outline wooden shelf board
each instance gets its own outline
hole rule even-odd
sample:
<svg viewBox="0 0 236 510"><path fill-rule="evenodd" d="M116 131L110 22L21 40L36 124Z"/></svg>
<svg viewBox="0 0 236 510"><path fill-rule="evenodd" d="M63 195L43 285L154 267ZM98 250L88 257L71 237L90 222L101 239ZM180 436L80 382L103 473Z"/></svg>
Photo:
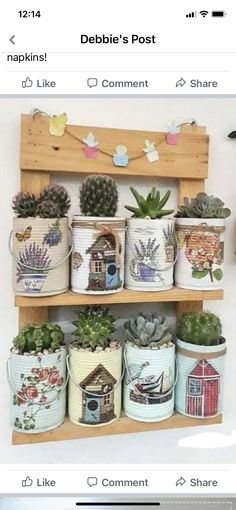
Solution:
<svg viewBox="0 0 236 510"><path fill-rule="evenodd" d="M167 291L155 292L143 292L133 291L125 289L120 292L114 294L98 295L81 294L70 291L66 293L53 296L43 297L34 297L16 296L15 302L16 306L30 308L34 307L57 306L67 306L93 304L115 304L138 303L163 302L199 301L210 300L223 300L223 290L202 291L198 290L194 291L174 287L173 289Z"/></svg>
<svg viewBox="0 0 236 510"><path fill-rule="evenodd" d="M209 137L204 133L205 129L200 127L195 127L189 131L185 130L179 134L178 145L167 145L166 140L166 133L137 130L126 130L85 126L67 125L67 132L61 137L49 135L49 118L44 116L38 116L34 118L30 115L22 115L21 130L21 154L20 169L31 173L35 171L46 172L66 172L110 174L124 176L142 176L174 178L206 179L208 171L208 153ZM117 145L124 143L127 147L130 160L127 167L118 167L113 165L112 158L104 153L99 153L96 161L84 157L83 144L73 137L86 138L90 130L99 142L99 149L113 155ZM132 160L132 157L143 154L144 140L149 139L157 144L161 160L150 163L145 156Z"/></svg>
<svg viewBox="0 0 236 510"><path fill-rule="evenodd" d="M31 434L13 431L12 438L12 444L15 445L29 444L77 439L81 439L102 436L131 433L139 433L162 430L210 425L222 423L222 415L211 418L203 419L198 419L192 418L175 413L171 418L160 422L152 423L145 423L132 420L125 416L123 416L119 419L111 424L102 426L90 427L76 425L70 422L67 418L63 425L51 431L42 433Z"/></svg>

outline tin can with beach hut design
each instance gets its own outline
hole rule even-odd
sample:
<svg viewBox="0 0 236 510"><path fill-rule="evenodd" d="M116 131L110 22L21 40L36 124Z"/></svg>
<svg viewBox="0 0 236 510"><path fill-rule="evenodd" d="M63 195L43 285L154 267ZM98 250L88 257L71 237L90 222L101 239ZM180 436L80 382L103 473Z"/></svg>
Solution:
<svg viewBox="0 0 236 510"><path fill-rule="evenodd" d="M207 418L216 416L222 412L223 400L224 362L226 351L225 340L224 337L219 345L207 346L186 343L177 338L177 362L179 375L176 387L176 411L182 414L196 418Z"/></svg>
<svg viewBox="0 0 236 510"><path fill-rule="evenodd" d="M175 267L175 283L177 287L189 289L209 290L222 289L224 272L224 241L225 219L176 218L176 233L178 241L179 251L179 255Z"/></svg>
<svg viewBox="0 0 236 510"><path fill-rule="evenodd" d="M72 227L73 248L72 257L72 274L71 278L72 290L75 292L89 294L105 294L114 293L122 290L124 281L124 262L125 224L125 219L121 218L83 217L75 215L73 220Z"/></svg>
<svg viewBox="0 0 236 510"><path fill-rule="evenodd" d="M16 295L29 296L31 297L56 295L67 291L69 287L69 258L70 252L68 218L40 218L14 218L13 225L13 230L11 234L10 249L13 259L13 288Z"/></svg>
<svg viewBox="0 0 236 510"><path fill-rule="evenodd" d="M82 351L72 346L70 347L68 361L68 367L70 376L69 383L69 418L74 424L92 426L108 424L119 418L121 410L121 389L122 367L122 349L120 345L116 350L97 352Z"/></svg>
<svg viewBox="0 0 236 510"><path fill-rule="evenodd" d="M127 342L125 346L125 360L126 370L124 384L124 409L127 416L135 420L145 422L156 422L164 420L168 418L173 414L174 406L175 365L175 346L173 345L163 349L151 349L139 348Z"/></svg>

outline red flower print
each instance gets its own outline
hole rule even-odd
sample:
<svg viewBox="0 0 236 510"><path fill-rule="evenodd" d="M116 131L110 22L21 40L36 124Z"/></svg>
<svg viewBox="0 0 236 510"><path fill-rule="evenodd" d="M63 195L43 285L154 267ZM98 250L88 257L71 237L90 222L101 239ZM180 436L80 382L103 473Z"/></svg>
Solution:
<svg viewBox="0 0 236 510"><path fill-rule="evenodd" d="M46 380L48 378L49 370L48 368L43 368L39 370L38 373L39 380L42 381Z"/></svg>
<svg viewBox="0 0 236 510"><path fill-rule="evenodd" d="M38 396L38 391L36 387L32 385L30 385L25 388L25 395L29 400L33 400L37 398Z"/></svg>
<svg viewBox="0 0 236 510"><path fill-rule="evenodd" d="M58 384L59 378L60 380L59 371L57 370L52 370L50 374L49 372L48 379L48 381L49 385L53 386Z"/></svg>
<svg viewBox="0 0 236 510"><path fill-rule="evenodd" d="M36 374L38 373L39 369L37 368L32 368L31 371L31 373Z"/></svg>
<svg viewBox="0 0 236 510"><path fill-rule="evenodd" d="M64 381L64 378L62 377L60 377L58 381L58 385L57 383L58 386L62 386Z"/></svg>
<svg viewBox="0 0 236 510"><path fill-rule="evenodd" d="M24 404L26 402L26 398L24 392L25 391L20 391L18 392L17 392L16 396L17 404Z"/></svg>

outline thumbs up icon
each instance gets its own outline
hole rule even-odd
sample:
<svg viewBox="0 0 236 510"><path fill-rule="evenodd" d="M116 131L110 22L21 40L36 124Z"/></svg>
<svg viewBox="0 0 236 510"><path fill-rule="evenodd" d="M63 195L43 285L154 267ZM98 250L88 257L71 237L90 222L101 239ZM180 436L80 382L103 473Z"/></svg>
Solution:
<svg viewBox="0 0 236 510"><path fill-rule="evenodd" d="M26 476L26 478L22 480L22 487L31 487L33 484L33 480L28 476Z"/></svg>
<svg viewBox="0 0 236 510"><path fill-rule="evenodd" d="M28 77L26 77L26 79L22 81L22 88L29 88L33 86L33 81Z"/></svg>

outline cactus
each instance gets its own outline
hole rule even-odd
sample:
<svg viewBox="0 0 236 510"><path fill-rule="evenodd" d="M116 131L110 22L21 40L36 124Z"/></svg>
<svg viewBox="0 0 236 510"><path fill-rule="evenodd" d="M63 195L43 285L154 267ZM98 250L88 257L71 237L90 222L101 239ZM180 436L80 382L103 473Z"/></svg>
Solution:
<svg viewBox="0 0 236 510"><path fill-rule="evenodd" d="M207 194L203 192L199 193L195 197L190 200L186 197L184 199L184 203L180 206L178 211L175 217L194 218L227 218L231 213L230 209L224 207L224 202L220 199L216 197L207 195Z"/></svg>
<svg viewBox="0 0 236 510"><path fill-rule="evenodd" d="M197 313L191 312L193 313L186 313L181 316L177 322L176 332L179 339L186 342L198 345L204 345L208 346L215 345L219 345L221 342L221 338L222 328L220 320L217 316L212 313L206 312Z"/></svg>
<svg viewBox="0 0 236 510"><path fill-rule="evenodd" d="M22 218L35 217L36 213L37 204L37 200L35 195L31 193L25 192L18 192L13 199L12 206L13 210L17 215L17 217Z"/></svg>
<svg viewBox="0 0 236 510"><path fill-rule="evenodd" d="M136 189L130 186L130 189L136 200L138 205L138 207L129 206L125 206L126 209L133 213L132 217L138 218L142 218L157 219L170 214L175 210L164 210L163 208L167 202L170 196L170 190L160 199L160 192L154 186L151 191L147 196L146 199L136 191Z"/></svg>
<svg viewBox="0 0 236 510"><path fill-rule="evenodd" d="M36 353L42 353L46 348L50 353L60 348L63 343L64 339L64 335L59 325L52 325L48 323L44 323L40 325L33 325L27 324L22 328L20 332L13 340L13 344L16 350L17 349L19 354L29 353L33 351Z"/></svg>
<svg viewBox="0 0 236 510"><path fill-rule="evenodd" d="M36 215L40 217L41 218L57 218L61 217L59 205L51 200L45 200L41 202L39 202L39 203L36 210Z"/></svg>
<svg viewBox="0 0 236 510"><path fill-rule="evenodd" d="M95 307L87 306L84 311L79 310L77 314L77 320L72 322L76 328L73 333L76 338L74 345L77 347L88 348L92 348L93 352L96 348L96 347L100 346L104 349L109 346L110 340L110 335L115 329L113 324L115 320L113 316L109 313L109 309L101 306Z"/></svg>
<svg viewBox="0 0 236 510"><path fill-rule="evenodd" d="M159 316L156 314L149 314L139 313L136 317L131 319L124 324L126 333L127 340L133 343L137 346L141 348L157 348L164 344L167 344L172 341L172 335L168 331L168 324L166 318Z"/></svg>
<svg viewBox="0 0 236 510"><path fill-rule="evenodd" d="M63 186L59 185L50 185L44 188L44 189L39 196L39 200L40 202L49 201L53 202L57 205L59 210L59 214L54 217L64 217L68 211L70 207L71 203L69 196L66 190Z"/></svg>
<svg viewBox="0 0 236 510"><path fill-rule="evenodd" d="M106 176L100 175L91 175L86 178L82 183L80 190L80 204L81 212L84 216L107 217L114 217L116 213L117 209L118 201L118 193L116 184L112 178Z"/></svg>

